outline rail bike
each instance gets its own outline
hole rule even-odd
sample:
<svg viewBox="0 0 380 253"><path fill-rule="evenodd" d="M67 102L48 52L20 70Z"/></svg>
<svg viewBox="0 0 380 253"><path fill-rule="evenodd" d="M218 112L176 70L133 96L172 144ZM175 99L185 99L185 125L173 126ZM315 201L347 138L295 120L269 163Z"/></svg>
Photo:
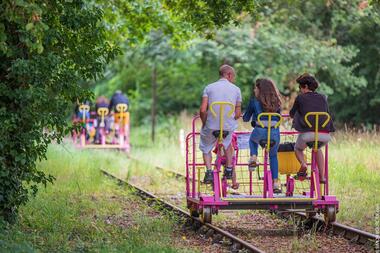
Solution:
<svg viewBox="0 0 380 253"><path fill-rule="evenodd" d="M328 161L328 143L324 148L325 158L324 162L325 166L325 182L321 183L319 179L319 171L317 166L316 157L318 149L322 143L318 139L318 125L319 119L325 118L322 126L326 125L331 118L326 112L312 112L305 115L305 121L308 126L314 129L315 136L313 141L307 143L308 149L305 156L307 163L307 177L302 181L293 176L299 171L300 164L296 158L293 148L279 148L278 156L279 164L279 177L281 193L274 193L268 154L270 149L274 144L270 132L274 128L279 128L284 118L289 116L275 113L260 113L257 121L262 128L267 128L268 137L259 141L261 152L258 157L258 165L254 171L248 169L249 148L248 143L251 132L241 131L235 131L233 134L236 140L233 159L234 175L233 179L228 179L224 176L223 169L226 160L223 153L223 140L228 132L223 130L224 117L231 117L235 109L233 104L222 102L215 102L210 105L210 110L213 116L218 116L214 108L219 107L220 130L213 132L214 136L218 136L216 148L216 158L213 164L213 184L207 184L202 181L206 170L201 153L198 149L200 138L200 123L199 116L193 118L192 125L192 131L186 136L186 186L187 206L192 216L200 216L203 222L212 223L212 215L218 214L219 210L234 209L247 209L251 210L260 209L275 211L300 211L305 212L309 216L314 216L318 213L323 214L326 223L334 222L339 209L339 203L335 196L329 194ZM280 129L280 147L286 147L293 143L299 132ZM232 180L239 182L239 189L233 189ZM262 121L264 115L267 119L269 127L265 127ZM277 123L272 124L273 117L281 118ZM310 123L311 118L316 120Z"/></svg>
<svg viewBox="0 0 380 253"><path fill-rule="evenodd" d="M89 143L90 139L94 137L95 133L94 119L89 115L91 115L90 110L90 106L85 104L81 104L78 108L79 116L74 117L73 120L73 124L79 124L80 126L80 130L73 130L72 134L72 138L75 145L78 145L82 147Z"/></svg>
<svg viewBox="0 0 380 253"><path fill-rule="evenodd" d="M108 149L118 149L129 153L130 149L129 134L129 119L128 104L117 104L115 108L116 112L114 113L110 113L109 109L105 107L98 108L96 112L90 112L90 106L86 105L79 105L79 111L83 115L83 118L73 120L73 123L81 123L81 129L79 135L75 130L72 135L74 144L79 148Z"/></svg>

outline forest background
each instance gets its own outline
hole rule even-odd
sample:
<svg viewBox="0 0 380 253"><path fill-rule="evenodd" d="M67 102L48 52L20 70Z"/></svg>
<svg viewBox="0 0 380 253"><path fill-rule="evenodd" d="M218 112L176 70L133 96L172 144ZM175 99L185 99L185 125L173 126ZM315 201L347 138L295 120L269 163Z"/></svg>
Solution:
<svg viewBox="0 0 380 253"><path fill-rule="evenodd" d="M197 111L202 91L205 85L217 79L218 67L223 63L229 63L237 69L237 84L241 89L245 102L249 98L253 81L258 77L268 77L273 79L284 96L284 109L288 108L297 92L295 78L305 71L315 75L321 84L320 91L328 96L335 122L372 129L379 123L380 101L380 22L379 0L323 0L307 1L285 0L272 1L264 0L219 1L203 0L164 0L102 1L64 0L54 1L4 0L0 4L0 123L0 216L11 222L15 221L19 207L38 191L38 185L53 182L55 178L36 168L36 161L44 159L49 145L53 141L60 142L70 131L69 118L74 104L103 95L110 96L117 88L127 93L131 101L130 109L134 126L159 123L166 123L185 110L192 113Z"/></svg>
<svg viewBox="0 0 380 253"><path fill-rule="evenodd" d="M150 123L157 113L160 121L165 121L168 115L175 115L184 110L192 113L197 111L202 91L206 85L218 79L218 69L221 64L228 63L237 69L237 85L241 88L244 102L243 109L252 93L252 85L255 79L261 77L268 77L274 80L284 97L284 110L288 109L298 92L298 87L295 82L296 77L305 72L313 73L321 84L319 91L327 95L335 121L340 125L365 127L371 129L380 122L380 36L380 16L377 9L368 5L368 1L346 1L342 0L332 1L321 0L317 1L262 1L257 3L254 16L242 11L238 17L240 24L236 26L231 24L221 29L207 30L206 36L200 37L190 31L186 31L189 40L179 42L177 33L167 33L162 29L153 29L143 40L136 43L127 39L121 46L122 53L108 68L104 80L86 84L94 88L95 94L111 96L115 90L120 89L127 93L131 100L131 111L134 124Z"/></svg>

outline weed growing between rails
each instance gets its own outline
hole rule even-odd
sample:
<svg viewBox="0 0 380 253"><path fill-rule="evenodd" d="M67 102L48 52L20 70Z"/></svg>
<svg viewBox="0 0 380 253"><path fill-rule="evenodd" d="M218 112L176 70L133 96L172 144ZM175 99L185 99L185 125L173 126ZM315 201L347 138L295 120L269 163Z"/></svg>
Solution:
<svg viewBox="0 0 380 253"><path fill-rule="evenodd" d="M1 226L0 241L0 252L151 252L155 251L166 252L176 252L180 251L171 244L176 225L173 219L163 216L149 208L145 204L110 180L106 179L99 170L99 166L115 168L122 166L126 161L125 155L115 152L106 152L87 150L78 150L68 146L52 145L47 153L48 160L40 162L38 168L55 176L56 180L54 185L49 185L46 189L41 187L38 196L21 209L19 222L14 227Z"/></svg>

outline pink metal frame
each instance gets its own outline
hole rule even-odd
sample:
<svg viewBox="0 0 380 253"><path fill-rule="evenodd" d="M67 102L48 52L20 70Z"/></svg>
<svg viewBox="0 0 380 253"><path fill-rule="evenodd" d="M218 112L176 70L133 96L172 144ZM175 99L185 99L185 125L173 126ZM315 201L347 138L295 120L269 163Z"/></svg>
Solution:
<svg viewBox="0 0 380 253"><path fill-rule="evenodd" d="M196 120L200 117L194 117L192 123L192 132L186 136L186 195L188 199L188 206L197 209L201 209L205 206L209 206L215 209L229 205L228 201L221 200L221 196L225 195L224 190L226 186L226 182L219 183L219 174L221 171L222 159L218 150L216 162L212 164L215 168L213 171L214 183L214 195L203 195L199 192L197 192L196 183L197 179L196 174L196 166L205 166L205 163L196 163L196 150L195 139L200 133L196 131ZM314 198L315 196L317 200L313 200L311 208L322 209L329 205L333 205L338 209L339 203L334 196L329 196L328 161L328 145L325 146L325 173L326 181L323 193L320 191L319 172L316 163L316 155L313 151L311 162L307 164L311 166L311 185L309 193L305 193L307 197ZM273 198L273 189L271 173L268 167L268 155L266 149L264 152L264 163L259 164L264 166L264 189L262 198ZM291 196L294 189L294 179L287 175L287 189L286 196ZM248 163L237 163L239 153L238 149L235 154L234 164L238 166L248 166ZM290 135L299 134L296 131L282 131L280 135ZM251 171L249 176L250 180L250 195L252 195L252 173ZM277 205L267 203L269 209L276 209ZM191 141L191 149L192 161L191 163L189 155L190 149L189 145ZM234 132L237 134L246 134L249 132ZM192 173L190 177L190 169ZM286 118L288 115L284 115ZM315 192L315 188L318 190Z"/></svg>
<svg viewBox="0 0 380 253"><path fill-rule="evenodd" d="M112 141L113 144L106 144L106 135L105 127L100 127L100 132L101 144L96 146L106 146L110 147L111 145L115 147L113 148L118 148L128 152L130 151L129 130L129 124L127 124L123 127L119 126L118 130L119 140L118 142L115 140ZM73 141L75 145L77 142L77 138L79 137L79 141L79 145L76 145L76 147L83 148L85 148L88 144L85 139L86 131L87 124L91 123L94 124L95 119L89 118L91 119L86 119L86 121L85 126L81 128L81 131L79 136L78 136L76 132L73 133ZM81 119L73 119L73 123L78 121L83 123ZM91 117L97 114L94 112L90 112Z"/></svg>

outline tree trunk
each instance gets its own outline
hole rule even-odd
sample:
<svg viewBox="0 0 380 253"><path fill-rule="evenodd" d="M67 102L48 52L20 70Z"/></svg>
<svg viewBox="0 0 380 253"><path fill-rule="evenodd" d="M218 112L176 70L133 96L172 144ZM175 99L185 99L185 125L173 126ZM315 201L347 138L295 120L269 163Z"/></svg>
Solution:
<svg viewBox="0 0 380 253"><path fill-rule="evenodd" d="M151 137L153 143L155 140L155 133L156 117L156 113L157 95L157 70L156 65L154 65L152 71L152 101L151 114L152 126Z"/></svg>

